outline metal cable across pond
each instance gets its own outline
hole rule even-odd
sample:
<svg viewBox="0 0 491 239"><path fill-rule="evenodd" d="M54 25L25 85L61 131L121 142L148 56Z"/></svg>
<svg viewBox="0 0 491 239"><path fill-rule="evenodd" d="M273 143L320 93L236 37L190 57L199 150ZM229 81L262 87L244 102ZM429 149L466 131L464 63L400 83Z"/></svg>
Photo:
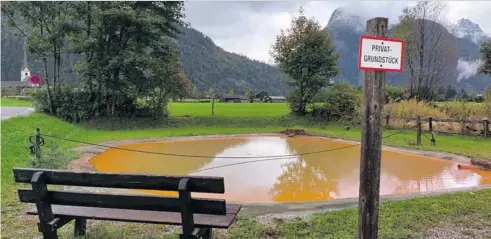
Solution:
<svg viewBox="0 0 491 239"><path fill-rule="evenodd" d="M277 160L284 159L289 159L289 158L297 156L298 155L294 155L294 156L287 157L283 157L271 158L261 159L243 162L240 162L228 164L216 166L215 167L205 168L191 172L189 173L194 173L211 170L214 169L222 168L230 166L240 165L244 164L260 162ZM331 149L322 151L325 152L330 152L344 149L359 146L362 144L360 143L352 145ZM382 137L382 139L385 139L408 130L414 127L414 126L399 131L389 135ZM298 154L300 156L305 155L307 154ZM262 158L266 158L264 157L259 157Z"/></svg>
<svg viewBox="0 0 491 239"><path fill-rule="evenodd" d="M233 159L259 159L263 161L276 159L276 160L294 157L316 154L334 151L357 146L361 144L350 145L338 148L310 152L299 154L280 155L262 156L229 156L225 157L215 156L191 155L180 154L166 153L147 151L131 149L123 148L118 147L87 142L76 140L63 138L61 137L45 134L39 134L46 137L62 140L65 141L78 143L106 148L134 152L158 155L179 157L200 158L210 158ZM399 131L381 138L384 139L403 132L415 127L414 126ZM247 161L250 162L256 162L254 161Z"/></svg>

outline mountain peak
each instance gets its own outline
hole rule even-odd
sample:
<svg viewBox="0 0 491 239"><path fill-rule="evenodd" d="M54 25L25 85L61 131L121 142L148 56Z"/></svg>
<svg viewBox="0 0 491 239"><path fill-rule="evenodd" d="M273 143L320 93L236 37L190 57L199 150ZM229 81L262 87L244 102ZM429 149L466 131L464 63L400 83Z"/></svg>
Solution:
<svg viewBox="0 0 491 239"><path fill-rule="evenodd" d="M342 7L340 8L336 8L332 14L328 23L328 27L331 28L350 28L360 32L365 30L364 27L364 23L362 17L355 14L350 11L350 9L346 7Z"/></svg>
<svg viewBox="0 0 491 239"><path fill-rule="evenodd" d="M487 38L487 36L477 23L475 23L470 20L465 18L461 18L453 27L451 31L453 34L460 38L462 38L470 41L478 45L481 45L483 41Z"/></svg>

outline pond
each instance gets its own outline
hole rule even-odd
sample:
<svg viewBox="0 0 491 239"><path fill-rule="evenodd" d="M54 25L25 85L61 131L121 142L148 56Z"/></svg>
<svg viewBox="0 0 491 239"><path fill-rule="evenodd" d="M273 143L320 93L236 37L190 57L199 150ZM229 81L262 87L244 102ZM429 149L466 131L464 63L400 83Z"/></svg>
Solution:
<svg viewBox="0 0 491 239"><path fill-rule="evenodd" d="M171 154L211 156L206 158L194 157L182 157L134 152L124 150L110 149L92 158L91 162L97 171L104 172L212 176L225 177L225 195L219 195L194 195L243 202L284 202L317 201L356 197L358 196L359 178L360 146L349 147L352 143L307 136L288 137L280 136L243 136L194 139L182 139L167 141L143 143L119 146L122 148ZM458 170L456 162L390 150L383 150L382 154L380 194L385 195L442 190L491 184L491 172L478 170ZM167 195L178 195L174 192L154 191L145 191L149 193ZM311 152L341 148L346 148L327 152L307 154ZM301 156L278 157L291 154ZM250 162L250 161L264 160L260 162ZM231 166L223 165L236 164Z"/></svg>

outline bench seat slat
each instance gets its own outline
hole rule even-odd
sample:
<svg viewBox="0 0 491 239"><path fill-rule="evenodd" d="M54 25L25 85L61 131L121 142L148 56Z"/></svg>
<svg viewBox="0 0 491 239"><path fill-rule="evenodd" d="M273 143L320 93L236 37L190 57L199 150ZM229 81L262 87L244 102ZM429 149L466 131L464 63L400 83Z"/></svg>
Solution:
<svg viewBox="0 0 491 239"><path fill-rule="evenodd" d="M37 172L44 172L43 176L46 184L94 187L120 188L135 189L161 190L170 191L177 191L179 182L183 178L189 178L192 182L188 191L194 192L207 193L218 193L223 194L225 190L223 177L195 176L178 176L156 175L132 174L105 173L97 172L76 172L65 170L32 169L26 168L13 168L15 182L22 183L30 183L33 175Z"/></svg>
<svg viewBox="0 0 491 239"><path fill-rule="evenodd" d="M181 215L177 212L169 212L149 211L122 209L115 209L91 207L56 205L52 205L53 214L57 217L69 217L91 219L128 222L147 223L160 224L181 225ZM242 206L237 204L227 204L227 214L222 216L199 214L194 214L195 227L209 227L225 229L229 228ZM27 214L32 215L38 215L35 206L27 211Z"/></svg>
<svg viewBox="0 0 491 239"><path fill-rule="evenodd" d="M162 211L175 212L180 212L180 198L145 195L104 194L68 191L51 190L47 192L47 198L50 204L66 205L71 206L81 206L107 208L109 208L143 210ZM192 198L190 203L193 212L205 214L222 215L226 215L226 202L222 199L210 199ZM35 192L31 189L18 189L19 198L21 202L31 203L35 203Z"/></svg>

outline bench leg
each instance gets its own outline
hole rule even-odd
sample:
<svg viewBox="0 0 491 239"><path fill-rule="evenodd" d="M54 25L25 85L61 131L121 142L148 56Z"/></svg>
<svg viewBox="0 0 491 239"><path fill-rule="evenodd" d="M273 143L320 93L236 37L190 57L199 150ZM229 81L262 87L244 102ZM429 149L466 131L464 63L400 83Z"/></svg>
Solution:
<svg viewBox="0 0 491 239"><path fill-rule="evenodd" d="M80 218L76 218L75 220L74 235L77 236L84 236L86 233L86 219Z"/></svg>
<svg viewBox="0 0 491 239"><path fill-rule="evenodd" d="M47 223L38 223L38 227L39 231L43 234L43 239L58 239L57 230L52 227Z"/></svg>
<svg viewBox="0 0 491 239"><path fill-rule="evenodd" d="M212 228L207 228L205 232L202 237L202 239L211 239L212 237Z"/></svg>

